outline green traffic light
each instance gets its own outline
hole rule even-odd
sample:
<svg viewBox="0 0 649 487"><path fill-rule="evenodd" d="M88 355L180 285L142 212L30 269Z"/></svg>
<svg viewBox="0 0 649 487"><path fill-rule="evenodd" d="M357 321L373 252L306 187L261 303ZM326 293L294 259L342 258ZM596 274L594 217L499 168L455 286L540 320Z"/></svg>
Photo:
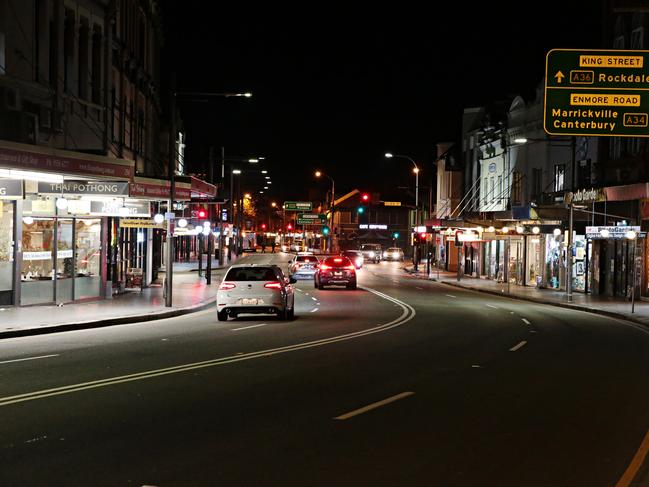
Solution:
<svg viewBox="0 0 649 487"><path fill-rule="evenodd" d="M325 226L322 231L324 235L327 235L328 234L330 230L329 227Z"/></svg>
<svg viewBox="0 0 649 487"><path fill-rule="evenodd" d="M364 209L363 207L359 207L357 211L359 212L357 213L364 213Z"/></svg>
<svg viewBox="0 0 649 487"><path fill-rule="evenodd" d="M396 232L393 234L393 238L397 239L398 237L399 239L399 234L400 233Z"/></svg>

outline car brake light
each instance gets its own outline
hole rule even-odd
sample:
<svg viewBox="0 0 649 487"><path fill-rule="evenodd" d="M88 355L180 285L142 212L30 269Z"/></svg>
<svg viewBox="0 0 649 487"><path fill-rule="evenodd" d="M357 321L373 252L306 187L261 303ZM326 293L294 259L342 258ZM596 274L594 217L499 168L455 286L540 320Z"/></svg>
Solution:
<svg viewBox="0 0 649 487"><path fill-rule="evenodd" d="M219 287L219 290L229 290L235 288L236 286L234 283L230 282L222 282Z"/></svg>
<svg viewBox="0 0 649 487"><path fill-rule="evenodd" d="M336 258L335 257L334 262L338 263L343 261L343 259L341 258Z"/></svg>
<svg viewBox="0 0 649 487"><path fill-rule="evenodd" d="M350 266L346 266L345 269L351 270L355 270L355 266L353 265L348 265Z"/></svg>
<svg viewBox="0 0 649 487"><path fill-rule="evenodd" d="M320 264L319 267L322 270L328 270L332 268L331 266L324 264Z"/></svg>
<svg viewBox="0 0 649 487"><path fill-rule="evenodd" d="M281 289L281 283L279 282L271 282L264 284L265 289L266 288L275 289Z"/></svg>

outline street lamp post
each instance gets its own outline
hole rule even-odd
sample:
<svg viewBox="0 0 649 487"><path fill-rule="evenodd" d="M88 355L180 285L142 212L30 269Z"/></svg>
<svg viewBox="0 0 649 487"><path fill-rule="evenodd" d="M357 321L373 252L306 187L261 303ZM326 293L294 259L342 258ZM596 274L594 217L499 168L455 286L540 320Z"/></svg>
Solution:
<svg viewBox="0 0 649 487"><path fill-rule="evenodd" d="M328 250L331 251L332 245L332 238L331 234L335 226L335 219L334 215L335 207L335 182L333 178L326 174L320 171L316 171L314 176L319 177L324 176L328 178L332 182L331 197L330 207L331 223L331 228L328 237Z"/></svg>
<svg viewBox="0 0 649 487"><path fill-rule="evenodd" d="M388 152L384 154L386 158L401 158L409 160L413 165L413 171L415 175L415 227L419 225L419 211L418 200L419 186L418 177L420 170L415 161L410 157L405 155L393 154ZM415 272L418 271L418 265L417 246L413 244L413 268Z"/></svg>

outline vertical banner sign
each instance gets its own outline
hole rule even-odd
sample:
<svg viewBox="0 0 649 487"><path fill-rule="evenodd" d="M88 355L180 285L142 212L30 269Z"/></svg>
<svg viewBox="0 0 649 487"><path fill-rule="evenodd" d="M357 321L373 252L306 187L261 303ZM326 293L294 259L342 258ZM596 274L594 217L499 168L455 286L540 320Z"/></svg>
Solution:
<svg viewBox="0 0 649 487"><path fill-rule="evenodd" d="M546 60L544 109L544 130L551 135L594 136L620 136L643 137L649 136L649 51L607 50L581 50L553 49L547 53Z"/></svg>

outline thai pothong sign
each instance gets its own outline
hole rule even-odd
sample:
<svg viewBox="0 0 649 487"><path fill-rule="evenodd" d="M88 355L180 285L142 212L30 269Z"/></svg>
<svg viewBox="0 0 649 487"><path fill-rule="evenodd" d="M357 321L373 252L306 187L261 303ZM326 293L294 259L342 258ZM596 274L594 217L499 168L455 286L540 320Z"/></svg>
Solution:
<svg viewBox="0 0 649 487"><path fill-rule="evenodd" d="M67 174L75 174L109 178L130 180L134 174L134 162L121 159L116 159L42 147L36 149L31 145L1 141L0 146L0 166L16 169L24 170L52 172Z"/></svg>
<svg viewBox="0 0 649 487"><path fill-rule="evenodd" d="M640 233L640 226L586 226L586 239L622 239L626 238L626 233L631 230Z"/></svg>
<svg viewBox="0 0 649 487"><path fill-rule="evenodd" d="M594 189L596 188L589 189L582 189L575 192L569 192L565 194L564 202L567 204L573 203L574 204L586 203L601 202L606 201L606 190L603 188Z"/></svg>
<svg viewBox="0 0 649 487"><path fill-rule="evenodd" d="M23 199L23 180L0 179L0 200L5 199Z"/></svg>
<svg viewBox="0 0 649 487"><path fill-rule="evenodd" d="M129 183L125 182L99 182L77 181L67 181L63 183L38 182L38 193L43 194L90 195L113 196L128 196L129 192Z"/></svg>

